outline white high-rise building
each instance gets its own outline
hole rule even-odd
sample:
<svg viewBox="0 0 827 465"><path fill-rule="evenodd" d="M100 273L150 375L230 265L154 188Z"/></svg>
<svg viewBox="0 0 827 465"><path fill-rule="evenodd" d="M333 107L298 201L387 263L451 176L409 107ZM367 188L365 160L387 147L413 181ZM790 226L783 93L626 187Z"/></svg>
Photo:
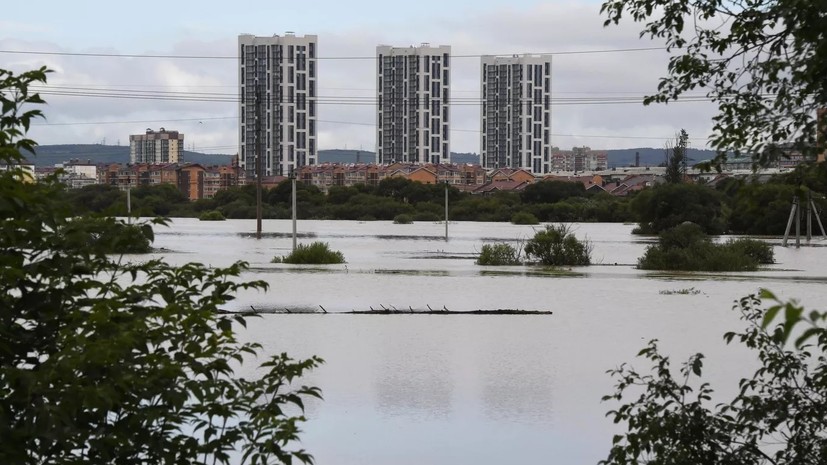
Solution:
<svg viewBox="0 0 827 465"><path fill-rule="evenodd" d="M551 168L551 56L516 55L512 57L483 56L481 60L481 164L485 169L508 168L521 168L536 174L549 173Z"/></svg>
<svg viewBox="0 0 827 465"><path fill-rule="evenodd" d="M449 103L450 67L450 46L431 46L426 43L418 47L394 47L383 45L377 46L377 164L388 164L396 162L417 163L450 163L450 107Z"/></svg>
<svg viewBox="0 0 827 465"><path fill-rule="evenodd" d="M297 36L289 32L283 36L262 37L246 34L240 35L238 39L239 55L239 166L246 171L248 179L255 179L257 152L262 154L262 172L264 176L288 175L301 166L317 164L316 109L317 93L317 35Z"/></svg>
<svg viewBox="0 0 827 465"><path fill-rule="evenodd" d="M174 131L168 131L162 127L158 132L148 128L145 134L134 135L130 135L130 164L156 164L177 163L181 160L184 147L184 134Z"/></svg>

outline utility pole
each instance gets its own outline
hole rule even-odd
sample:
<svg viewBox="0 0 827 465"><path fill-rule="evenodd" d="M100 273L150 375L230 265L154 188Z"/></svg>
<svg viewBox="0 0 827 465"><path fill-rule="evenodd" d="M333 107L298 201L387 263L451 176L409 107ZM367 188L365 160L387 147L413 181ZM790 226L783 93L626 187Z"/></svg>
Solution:
<svg viewBox="0 0 827 465"><path fill-rule="evenodd" d="M296 180L296 176L295 169L292 169L290 175L292 183L292 250L295 251L297 247L297 201Z"/></svg>
<svg viewBox="0 0 827 465"><path fill-rule="evenodd" d="M444 213L445 219L445 240L447 243L448 239L448 219L449 221L448 214L448 184L446 180L445 185L445 215Z"/></svg>
<svg viewBox="0 0 827 465"><path fill-rule="evenodd" d="M255 138L256 152L256 218L257 224L256 239L261 239L262 227L262 183L261 140L261 127L260 108L261 104L260 97L260 90L256 81L256 103L255 107L256 117L256 134Z"/></svg>
<svg viewBox="0 0 827 465"><path fill-rule="evenodd" d="M127 220L128 224L131 224L131 186L127 185Z"/></svg>

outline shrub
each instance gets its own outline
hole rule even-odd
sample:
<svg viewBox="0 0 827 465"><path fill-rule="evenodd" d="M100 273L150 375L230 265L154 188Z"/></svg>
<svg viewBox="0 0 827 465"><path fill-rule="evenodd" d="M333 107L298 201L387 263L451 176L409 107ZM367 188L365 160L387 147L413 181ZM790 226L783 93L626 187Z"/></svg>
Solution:
<svg viewBox="0 0 827 465"><path fill-rule="evenodd" d="M691 184L665 184L649 189L645 189L636 195L631 202L631 209L637 214L640 224L639 228L634 231L640 234L657 234L688 221L699 225L704 232L710 234L720 234L726 230L726 223L722 203L722 194L707 186Z"/></svg>
<svg viewBox="0 0 827 465"><path fill-rule="evenodd" d="M202 213L199 217L199 221L224 221L225 219L224 215L220 211L216 210L212 210L210 211L206 211Z"/></svg>
<svg viewBox="0 0 827 465"><path fill-rule="evenodd" d="M588 241L579 241L568 226L560 224L558 225L549 225L544 229L535 233L534 237L527 242L525 249L527 257L537 257L539 264L550 266L584 266L590 264L590 257L591 247Z"/></svg>
<svg viewBox="0 0 827 465"><path fill-rule="evenodd" d="M511 220L511 224L522 225L534 225L539 224L537 217L530 212L520 211L512 215Z"/></svg>
<svg viewBox="0 0 827 465"><path fill-rule="evenodd" d="M409 224L413 223L413 220L411 216L407 214L399 214L394 217L393 222L395 224Z"/></svg>
<svg viewBox="0 0 827 465"><path fill-rule="evenodd" d="M317 241L308 245L300 244L287 256L274 258L273 262L278 263L278 262L292 264L335 264L346 263L343 254L339 251L335 251L330 249L327 243Z"/></svg>
<svg viewBox="0 0 827 465"><path fill-rule="evenodd" d="M772 245L762 241L754 239L744 238L730 241L727 245L731 248L738 250L754 259L760 264L771 264L775 263L774 258L774 254Z"/></svg>
<svg viewBox="0 0 827 465"><path fill-rule="evenodd" d="M482 246L481 252L476 262L479 265L494 266L521 265L520 253L517 249L509 244L503 243L497 243L495 244L486 244Z"/></svg>
<svg viewBox="0 0 827 465"><path fill-rule="evenodd" d="M692 271L724 272L729 271L755 271L760 263L773 263L773 256L771 247L763 242L749 239L741 239L721 244L714 244L698 225L685 223L661 233L658 244L648 247L643 257L639 259L638 268L649 270Z"/></svg>

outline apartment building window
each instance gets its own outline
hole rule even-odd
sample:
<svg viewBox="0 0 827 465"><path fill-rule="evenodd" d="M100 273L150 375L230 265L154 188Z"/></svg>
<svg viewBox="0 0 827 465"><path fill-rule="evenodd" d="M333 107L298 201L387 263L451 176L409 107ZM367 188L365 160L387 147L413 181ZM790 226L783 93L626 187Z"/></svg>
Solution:
<svg viewBox="0 0 827 465"><path fill-rule="evenodd" d="M314 135L316 133L315 126L315 119L310 119L309 122L309 131L311 135ZM381 134L380 132L380 136L381 138Z"/></svg>
<svg viewBox="0 0 827 465"><path fill-rule="evenodd" d="M309 63L308 69L308 73L309 77L314 78L315 78L315 60L311 60Z"/></svg>
<svg viewBox="0 0 827 465"><path fill-rule="evenodd" d="M289 47L288 45L288 61L289 63L293 63L294 61L294 46L290 45Z"/></svg>
<svg viewBox="0 0 827 465"><path fill-rule="evenodd" d="M293 123L294 121L294 108L292 107L291 106L288 110L288 121L289 123Z"/></svg>
<svg viewBox="0 0 827 465"><path fill-rule="evenodd" d="M449 54L445 53L443 55L443 65L446 69L449 65Z"/></svg>
<svg viewBox="0 0 827 465"><path fill-rule="evenodd" d="M310 138L309 141L309 151L311 154L311 155L316 153L315 140L315 138ZM311 163L312 165L312 161L311 159Z"/></svg>
<svg viewBox="0 0 827 465"><path fill-rule="evenodd" d="M293 125L289 125L287 130L288 132L288 142L294 142L295 133Z"/></svg>
<svg viewBox="0 0 827 465"><path fill-rule="evenodd" d="M306 129L306 116L304 112L300 112L297 116L297 128L301 130L302 130Z"/></svg>
<svg viewBox="0 0 827 465"><path fill-rule="evenodd" d="M316 101L314 100L310 100L308 110L310 118L311 117L315 117L316 113Z"/></svg>
<svg viewBox="0 0 827 465"><path fill-rule="evenodd" d="M544 71L546 76L550 75L550 62L546 62L544 65Z"/></svg>

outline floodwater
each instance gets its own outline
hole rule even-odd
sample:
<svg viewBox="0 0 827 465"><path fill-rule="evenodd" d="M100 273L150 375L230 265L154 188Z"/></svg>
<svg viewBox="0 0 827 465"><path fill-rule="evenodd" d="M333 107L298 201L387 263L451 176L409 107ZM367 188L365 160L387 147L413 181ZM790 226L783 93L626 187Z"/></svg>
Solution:
<svg viewBox="0 0 827 465"><path fill-rule="evenodd" d="M443 222L397 225L386 222L299 221L299 243L321 240L345 254L346 265L302 266L269 263L274 256L288 254L292 244L290 220L265 220L263 240L254 239L255 221L204 222L176 218L168 228L156 228L156 246L165 249L157 254L170 263L201 262L220 267L241 259L251 266L244 278L266 280L269 292L247 291L233 303L235 309L292 310L256 319L242 337L262 343L268 353L286 352L294 357L320 356L327 362L303 380L322 389L325 400L309 404L301 442L320 465L411 464L595 463L607 455L616 426L604 414L616 404L601 403L600 398L612 391L613 381L605 372L624 362L646 368L634 355L653 337L676 363L698 351L706 353L705 373L722 401L734 394L737 380L750 374L756 357L737 346L724 345L722 333L743 328L733 302L765 286L783 298L796 298L811 308L821 308L827 281L827 241L816 238L808 248L781 248L779 239L773 239L777 263L756 273L680 274L644 272L633 267L651 240L631 235L632 225L587 223L571 225L577 236L591 241L593 266L557 273L532 267L482 267L474 264L474 257L484 243L508 241L518 247L537 227L495 223L450 222L447 242ZM454 311L485 309L546 310L552 315L350 315L343 312L384 308L412 310L443 309ZM694 289L686 295L667 292ZM295 312L321 311L321 305L329 314Z"/></svg>

